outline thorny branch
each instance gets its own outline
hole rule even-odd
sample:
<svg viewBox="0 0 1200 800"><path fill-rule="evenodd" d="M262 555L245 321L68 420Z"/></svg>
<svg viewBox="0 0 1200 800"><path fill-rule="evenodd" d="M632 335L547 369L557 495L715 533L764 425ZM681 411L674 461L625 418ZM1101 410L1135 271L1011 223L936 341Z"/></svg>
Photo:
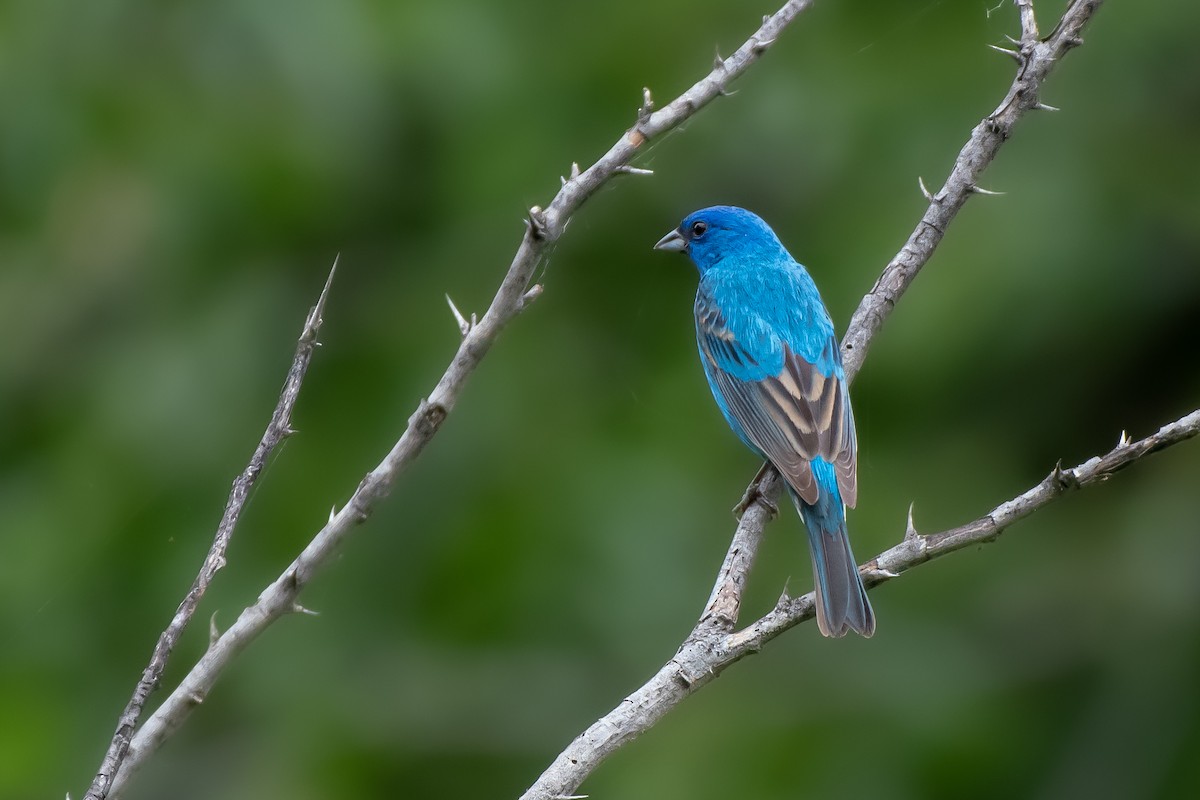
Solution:
<svg viewBox="0 0 1200 800"><path fill-rule="evenodd" d="M148 664L137 684L130 700L120 716L117 728L101 766L85 796L85 800L102 800L108 793L112 782L128 751L133 734L148 697L157 687L172 651L191 619L216 573L225 566L229 543L252 488L275 448L295 431L291 428L291 416L314 351L319 344L316 338L323 321L323 314L337 266L336 258L321 294L306 318L282 392L266 429L245 470L234 480L226 506L210 549L193 583L166 629L161 633Z"/></svg>
<svg viewBox="0 0 1200 800"><path fill-rule="evenodd" d="M466 382L503 328L539 295L542 287L530 284L537 265L562 234L570 218L594 192L618 174L645 175L650 171L631 167L630 162L648 142L677 127L717 97L727 93L727 87L763 55L786 26L811 5L812 0L789 0L728 58L717 61L710 73L658 111L647 88L635 122L594 164L581 172L576 164L547 208L532 207L527 214L525 234L492 302L481 318L468 319L448 300L462 339L451 363L428 397L420 402L407 427L385 458L365 476L343 509L333 509L328 521L284 572L260 594L257 602L243 611L231 628L210 643L206 653L130 741L133 722L123 733L125 756L106 759L96 786L112 785L87 796L92 800L118 796L134 773L206 698L223 669L266 628L286 614L304 610L297 602L298 595L356 524L364 521L402 472L424 449L455 405Z"/></svg>
<svg viewBox="0 0 1200 800"><path fill-rule="evenodd" d="M881 553L861 569L865 585L871 587L895 578L914 567L938 557L972 545L994 541L1009 527L1067 493L1107 481L1117 472L1158 451L1200 434L1200 409L1197 409L1142 439L1132 442L1123 433L1117 446L1102 456L1094 457L1068 470L1057 464L1043 480L1022 494L1002 503L986 514L966 524L937 533L919 534L915 528L910 507L904 538L901 543ZM810 594L794 600L784 600L772 611L743 630L729 637L728 646L734 659L759 649L762 644L791 627L813 616L816 598Z"/></svg>
<svg viewBox="0 0 1200 800"><path fill-rule="evenodd" d="M948 226L973 194L990 194L979 186L979 178L1012 132L1017 122L1030 110L1052 110L1039 100L1042 82L1067 51L1082 44L1081 32L1103 0L1073 0L1053 32L1044 40L1038 40L1031 0L1017 0L1023 29L1018 51L1005 51L1017 60L1017 73L1005 97L995 110L976 125L957 157L954 166L941 189L935 193L927 192L922 181L920 185L929 202L928 208L907 241L885 268L852 317L842 348L847 377L852 379L861 367L871 341L939 244Z"/></svg>
<svg viewBox="0 0 1200 800"><path fill-rule="evenodd" d="M738 525L703 615L676 654L654 676L576 738L522 796L522 800L550 800L571 796L598 765L623 745L646 731L681 701L733 663L788 628L812 616L815 600L812 594L793 600L784 595L774 611L735 634L742 592L781 488L777 472L765 464L745 493L750 502ZM848 381L857 374L875 335L939 244L950 222L973 194L996 194L980 188L977 181L1027 110L1053 110L1038 100L1042 82L1066 52L1083 43L1079 35L1103 0L1073 0L1050 36L1039 40L1032 0L1015 0L1023 30L1018 51L1001 50L1015 59L1018 72L1000 105L973 129L942 188L934 194L918 181L929 205L914 231L861 302L843 339L842 352ZM1122 445L1108 455L1065 472L1058 470L1032 490L998 507L987 516L954 530L922 537L910 527L903 543L875 558L864 573L865 583L872 587L920 563L975 542L992 540L1007 526L1061 495L1065 487L1075 488L1101 480L1144 455L1194 435L1200 425L1199 410L1140 442Z"/></svg>
<svg viewBox="0 0 1200 800"><path fill-rule="evenodd" d="M469 320L448 300L463 339L449 367L427 400L422 400L399 441L300 554L223 635L215 637L206 654L131 741L129 736L174 644L215 572L225 563L223 554L247 489L257 475L254 464L291 431L288 419L304 372L294 364L279 406L293 393L282 417L278 409L250 467L238 480L206 565L164 635L124 715L89 797L117 796L132 774L206 697L223 668L263 630L283 615L303 611L297 596L352 528L363 519L438 430L468 378L502 328L540 294L540 286L529 285L536 266L578 208L615 174L647 174L628 164L646 142L679 125L718 95L771 45L780 31L811 3L789 1L728 59L717 59L713 72L658 112L647 90L635 125L587 171L574 167L548 208L529 209L526 234L490 307L481 319L472 314ZM702 618L677 653L652 679L577 738L526 793L524 798L568 798L597 765L618 748L652 726L685 697L715 678L723 669L813 614L813 595L781 599L774 610L736 633L741 594L771 510L770 503L754 502L743 514ZM845 338L843 350L848 376L856 374L875 334L937 246L947 226L972 194L990 194L976 183L1025 110L1051 110L1037 99L1041 82L1064 52L1081 43L1078 35L1102 0L1075 0L1048 38L1040 40L1031 0L1017 0L1023 34L1012 54L1018 64L1018 74L1002 104L976 127L941 190L932 194L920 183L930 205L915 231L858 307ZM969 524L935 534L917 534L910 516L903 542L874 558L862 571L869 587L893 578L919 564L974 543L993 540L1007 527L1069 491L1097 483L1151 453L1195 435L1200 429L1199 409L1136 443L1123 439L1113 451L1068 470L1057 468L1042 482ZM303 367L307 367L328 285L306 326L296 357L308 344ZM768 468L750 488L768 500L778 495L778 477ZM272 434L279 438L262 451Z"/></svg>
<svg viewBox="0 0 1200 800"><path fill-rule="evenodd" d="M653 677L573 741L524 795L521 800L551 800L572 795L585 778L609 755L650 728L688 696L716 678L733 663L760 650L768 641L815 615L815 595L811 593L793 599L784 594L773 610L740 631L734 632L738 598L733 592L726 610L732 609L732 618L719 613L706 613L672 658ZM868 588L897 577L916 566L968 546L992 541L1011 525L1067 493L1102 482L1146 456L1200 434L1200 408L1143 439L1131 443L1124 434L1116 448L1066 471L1057 465L1047 477L1026 492L997 506L985 515L962 526L933 534L919 534L913 525L911 510L902 542L880 554L860 569ZM739 524L728 556L735 559L750 559L771 513L763 503L756 503L749 508ZM718 577L717 591L721 591L730 570L728 558ZM774 484L779 478L773 473L763 479ZM720 597L709 608L720 605Z"/></svg>

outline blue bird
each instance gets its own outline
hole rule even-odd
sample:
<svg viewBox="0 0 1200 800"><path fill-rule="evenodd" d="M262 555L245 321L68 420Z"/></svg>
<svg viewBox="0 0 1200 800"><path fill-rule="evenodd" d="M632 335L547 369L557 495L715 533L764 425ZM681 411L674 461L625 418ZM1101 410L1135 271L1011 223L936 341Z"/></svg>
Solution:
<svg viewBox="0 0 1200 800"><path fill-rule="evenodd" d="M789 254L771 228L755 214L737 207L716 206L693 212L653 247L688 254L701 275L694 306L699 354L711 391L730 428L747 446L779 471L807 529L816 585L818 627L824 636L841 637L850 629L870 638L876 623L849 544L844 507L855 505L857 492L855 427L837 338L828 312L809 273Z"/></svg>

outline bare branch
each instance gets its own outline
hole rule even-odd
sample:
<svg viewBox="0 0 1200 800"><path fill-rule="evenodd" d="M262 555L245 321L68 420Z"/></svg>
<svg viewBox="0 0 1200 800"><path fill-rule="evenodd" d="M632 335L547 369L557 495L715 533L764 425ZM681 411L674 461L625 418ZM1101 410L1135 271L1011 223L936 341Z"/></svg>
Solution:
<svg viewBox="0 0 1200 800"><path fill-rule="evenodd" d="M562 234L570 218L592 194L618 173L644 174L629 165L645 143L677 127L727 90L728 85L760 58L786 26L811 5L812 0L789 0L778 12L763 19L763 24L740 48L667 106L655 110L649 89L645 88L636 123L592 165L581 173L576 164L547 208L531 207L526 218L526 232L487 311L477 321L473 317L449 366L426 400L422 400L404 432L384 459L364 478L343 509L335 513L286 570L262 592L257 602L243 611L234 625L217 639L179 685L128 743L128 754L114 780L110 793L115 798L133 773L181 725L206 696L228 663L275 620L296 610L298 594L357 523L362 523L402 472L432 438L455 405L466 382L506 324L540 294L540 287L529 286L537 265ZM467 319L456 312L455 316L461 332ZM123 736L126 742L135 725L131 722Z"/></svg>
<svg viewBox="0 0 1200 800"><path fill-rule="evenodd" d="M765 526L777 513L776 505L782 486L776 470L763 468L738 507L744 509L723 563L701 619L710 619L716 624L731 631L737 622L740 609L740 599L749 575Z"/></svg>
<svg viewBox="0 0 1200 800"><path fill-rule="evenodd" d="M993 541L1010 526L1068 493L1106 481L1119 471L1153 453L1200 434L1200 408L1163 427L1155 433L1135 442L1125 439L1105 455L1092 458L1073 468L1064 470L1058 464L1046 478L1025 492L996 506L992 511L962 526L936 533L923 535L915 532L909 519L909 532L902 542L877 556L861 569L865 584L869 587L888 581L927 561L969 546ZM737 657L756 650L771 638L813 615L813 597L807 594L784 609L776 609L733 637L730 642L730 653Z"/></svg>
<svg viewBox="0 0 1200 800"><path fill-rule="evenodd" d="M548 800L574 791L606 757L651 727L683 699L732 664L784 630L813 615L816 601L811 593L791 601L784 595L773 612L740 633L731 633L737 619L742 591L779 491L778 473L766 463L744 494L742 515L703 616L675 655L650 680L576 738L522 796L522 800ZM931 256L957 212L973 194L995 194L978 188L978 179L1025 112L1037 107L1041 83L1066 51L1083 41L1078 36L1102 0L1074 0L1047 41L1022 45L1015 79L1001 104L972 131L942 189L931 194L921 178L918 183L930 205L901 251L891 260L854 315L841 347L848 381L857 374L871 342L898 301ZM911 511L904 541L899 547L922 547L923 558L911 563L888 557L897 547L874 560L865 575L867 586L875 585L930 557L931 542L938 541L936 556L957 549L946 544L968 534L976 524L924 538L912 527ZM1195 434L1199 411L1189 424L1191 431L1138 453L1137 457ZM1007 525L1049 501L1051 497L1003 523ZM982 537L995 538L1002 525Z"/></svg>
<svg viewBox="0 0 1200 800"><path fill-rule="evenodd" d="M1094 457L1072 469L1063 469L1059 464L1036 486L1010 500L1005 501L978 519L940 533L910 536L891 549L879 554L862 568L863 581L869 587L889 581L914 567L965 547L995 541L1008 527L1066 494L1107 481L1119 471L1154 453L1200 434L1200 408L1144 438L1134 442L1125 438L1105 455ZM777 609L736 635L756 640L751 650L813 614L810 601L807 608L788 608L781 613Z"/></svg>
<svg viewBox="0 0 1200 800"><path fill-rule="evenodd" d="M1037 107L1042 82L1066 52L1081 43L1080 33L1103 0L1073 0L1053 32L1046 39L1022 48L1017 74L1005 97L996 109L976 126L958 156L951 172L940 191L936 192L920 222L898 254L889 263L872 289L863 299L853 316L843 343L843 357L848 377L858 372L872 339L889 316L896 303L926 263L941 240L948 225L975 191L980 177L1011 133L1018 120L1028 111Z"/></svg>
<svg viewBox="0 0 1200 800"><path fill-rule="evenodd" d="M1074 0L1047 41L1022 50L1022 62L1004 99L994 112L977 125L959 154L949 177L937 193L930 193L921 178L919 184L929 203L925 213L906 243L885 268L854 314L842 343L842 353L847 380L852 381L861 367L869 346L900 298L932 255L958 211L973 194L998 194L979 188L977 181L1009 136L1016 122L1028 111L1039 107L1037 96L1042 82L1065 52L1081 42L1080 33L1102 0ZM740 548L743 558L752 562L757 553L739 544L739 537L754 549L761 538L738 531L729 550ZM761 478L761 470L746 495ZM766 463L762 469L773 471Z"/></svg>
<svg viewBox="0 0 1200 800"><path fill-rule="evenodd" d="M313 353L319 342L315 339L323 321L323 314L337 266L336 257L322 292L307 316L282 392L266 429L245 470L234 480L225 510L208 553L197 575L166 629L161 634L130 700L120 716L116 731L99 769L85 796L85 800L103 800L108 794L115 778L128 754L134 732L148 697L157 687L172 651L190 621L213 578L226 565L226 553L236 525L253 486L275 448L287 437L295 432L291 426L291 416ZM210 623L210 635L216 639L215 616Z"/></svg>
<svg viewBox="0 0 1200 800"><path fill-rule="evenodd" d="M763 645L790 628L815 616L815 594L809 593L796 599L781 598L775 609L739 632L731 633L732 622L706 613L674 656L651 679L596 722L567 747L524 795L521 800L544 800L572 792L610 754L649 729L679 703L741 658L759 651ZM1092 459L1069 470L1054 469L1048 477L1024 493L1001 504L987 514L961 527L924 536L916 532L910 516L901 543L875 557L860 570L868 587L882 583L935 558L975 544L993 541L1009 526L1069 492L1106 481L1111 475L1152 453L1200 434L1200 410L1195 411L1137 442L1125 442L1103 456ZM762 536L758 517L746 525L739 525L731 552L749 568L741 546ZM736 595L728 600L735 610L739 599ZM767 479L778 482L773 470ZM728 559L721 576L729 570Z"/></svg>

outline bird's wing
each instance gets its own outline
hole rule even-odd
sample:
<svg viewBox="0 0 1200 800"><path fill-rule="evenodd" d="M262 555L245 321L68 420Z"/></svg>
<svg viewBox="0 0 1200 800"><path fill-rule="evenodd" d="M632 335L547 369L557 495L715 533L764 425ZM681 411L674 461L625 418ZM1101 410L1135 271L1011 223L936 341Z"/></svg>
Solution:
<svg viewBox="0 0 1200 800"><path fill-rule="evenodd" d="M750 351L737 338L714 303L702 294L698 296L696 306L699 344L706 362L705 366L733 418L741 425L747 437L781 472L799 496L809 504L817 504L819 491L810 463L818 456L833 465L843 503L853 508L856 501L856 434L846 383L834 375L825 375L815 364L794 353L786 341L782 341L783 367L777 375L766 374ZM831 336L819 362L840 363L836 340Z"/></svg>

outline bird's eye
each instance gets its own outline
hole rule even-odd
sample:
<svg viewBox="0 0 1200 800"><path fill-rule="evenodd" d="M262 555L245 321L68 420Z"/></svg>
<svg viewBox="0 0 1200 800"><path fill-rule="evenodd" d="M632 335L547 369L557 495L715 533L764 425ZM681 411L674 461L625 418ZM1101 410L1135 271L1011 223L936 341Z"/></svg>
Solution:
<svg viewBox="0 0 1200 800"><path fill-rule="evenodd" d="M691 231L693 237L697 238L703 235L707 231L708 225L703 221L698 221L692 224Z"/></svg>

